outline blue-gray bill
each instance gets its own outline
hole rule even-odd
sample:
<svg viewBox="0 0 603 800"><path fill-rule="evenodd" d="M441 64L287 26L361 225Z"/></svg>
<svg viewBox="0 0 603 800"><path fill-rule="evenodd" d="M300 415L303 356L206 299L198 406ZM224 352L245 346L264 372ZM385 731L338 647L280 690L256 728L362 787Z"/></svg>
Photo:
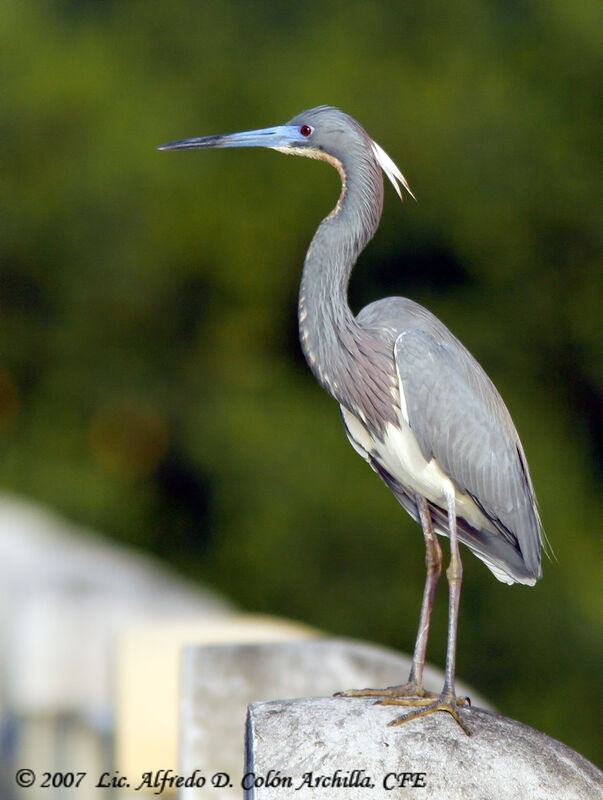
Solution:
<svg viewBox="0 0 603 800"><path fill-rule="evenodd" d="M291 147L298 143L305 142L305 137L300 132L299 126L284 125L230 134L191 138L163 144L156 149L161 150L178 150L216 148L254 147L274 148L279 147Z"/></svg>

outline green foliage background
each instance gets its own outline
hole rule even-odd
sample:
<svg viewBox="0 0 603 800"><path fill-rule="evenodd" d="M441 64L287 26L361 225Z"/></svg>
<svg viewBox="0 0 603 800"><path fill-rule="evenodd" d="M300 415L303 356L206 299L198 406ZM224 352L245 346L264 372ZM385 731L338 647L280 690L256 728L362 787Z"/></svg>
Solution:
<svg viewBox="0 0 603 800"><path fill-rule="evenodd" d="M558 560L544 563L544 580L533 589L500 585L477 559L466 557L457 672L491 698L502 711L557 737L593 760L600 756L598 691L601 664L600 419L596 415L601 372L600 211L596 75L600 74L601 5L595 0L380 2L126 2L4 2L2 16L0 135L2 143L0 434L0 485L50 504L73 518L163 556L187 574L225 591L245 607L301 619L335 633L412 649L424 574L422 535L344 439L335 403L314 384L297 345L295 307L301 262L316 224L331 208L338 193L337 174L321 164L261 151L157 153L154 146L171 139L278 124L306 107L329 102L355 115L403 169L420 202L400 204L389 188L381 229L359 263L350 293L353 308L385 294L409 295L437 313L486 367L512 412L528 455L544 522ZM444 662L446 590L441 588L428 658Z"/></svg>

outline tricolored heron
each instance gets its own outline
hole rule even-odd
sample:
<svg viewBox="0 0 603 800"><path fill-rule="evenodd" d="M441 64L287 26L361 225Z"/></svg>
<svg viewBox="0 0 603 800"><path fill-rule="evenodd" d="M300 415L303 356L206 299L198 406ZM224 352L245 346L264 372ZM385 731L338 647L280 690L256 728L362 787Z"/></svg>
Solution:
<svg viewBox="0 0 603 800"><path fill-rule="evenodd" d="M469 700L455 697L455 657L462 570L458 541L464 543L502 582L532 585L541 577L540 551L543 537L533 488L521 442L503 400L481 366L455 336L428 310L407 298L393 297L373 302L354 316L347 303L347 289L353 264L376 231L383 209L383 170L402 199L401 186L413 195L399 168L352 117L333 107L322 106L300 113L284 125L254 131L181 140L160 146L162 150L238 147L264 147L326 161L337 169L343 186L336 206L318 227L305 257L298 304L300 340L307 361L318 382L339 404L345 430L353 447L384 481L407 512L421 524L425 541L427 573L409 682L395 687L347 691L344 696L375 696L384 704L416 706L415 710L392 721L392 725L439 710L446 711L469 733L461 708ZM444 686L439 696L424 690L423 671L431 611L442 562L441 549L434 533L450 537L448 636Z"/></svg>

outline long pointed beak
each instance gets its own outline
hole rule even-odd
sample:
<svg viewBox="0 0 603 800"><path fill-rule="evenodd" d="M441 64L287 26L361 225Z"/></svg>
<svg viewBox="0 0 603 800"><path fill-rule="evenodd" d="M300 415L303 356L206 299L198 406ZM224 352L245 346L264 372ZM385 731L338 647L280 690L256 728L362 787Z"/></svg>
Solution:
<svg viewBox="0 0 603 800"><path fill-rule="evenodd" d="M213 148L256 147L278 148L294 146L298 143L306 141L300 132L298 126L284 125L274 127L224 135L218 135L180 140L164 144L156 149L161 150L175 150Z"/></svg>

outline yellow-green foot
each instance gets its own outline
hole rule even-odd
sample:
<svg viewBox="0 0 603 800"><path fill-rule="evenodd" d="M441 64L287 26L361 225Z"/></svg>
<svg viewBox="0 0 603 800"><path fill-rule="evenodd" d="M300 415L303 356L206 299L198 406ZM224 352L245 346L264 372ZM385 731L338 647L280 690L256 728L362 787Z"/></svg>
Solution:
<svg viewBox="0 0 603 800"><path fill-rule="evenodd" d="M410 701L393 697L386 697L381 700L379 704L386 705L415 705L423 707L395 719L388 726L398 726L409 720L418 718L439 711L443 711L449 713L456 721L465 733L470 736L471 733L464 721L462 713L459 711L459 707L470 705L469 698L456 698L454 694L442 693L435 702L426 702L425 699L420 698L416 700L410 699Z"/></svg>
<svg viewBox="0 0 603 800"><path fill-rule="evenodd" d="M426 691L422 684L415 681L410 681L405 684L379 689L365 688L367 689L354 689L343 692L339 692L334 696L351 697L367 697L384 698L385 703L387 699L406 698L410 699L415 698L420 699L424 702L429 702L439 696L434 693Z"/></svg>

